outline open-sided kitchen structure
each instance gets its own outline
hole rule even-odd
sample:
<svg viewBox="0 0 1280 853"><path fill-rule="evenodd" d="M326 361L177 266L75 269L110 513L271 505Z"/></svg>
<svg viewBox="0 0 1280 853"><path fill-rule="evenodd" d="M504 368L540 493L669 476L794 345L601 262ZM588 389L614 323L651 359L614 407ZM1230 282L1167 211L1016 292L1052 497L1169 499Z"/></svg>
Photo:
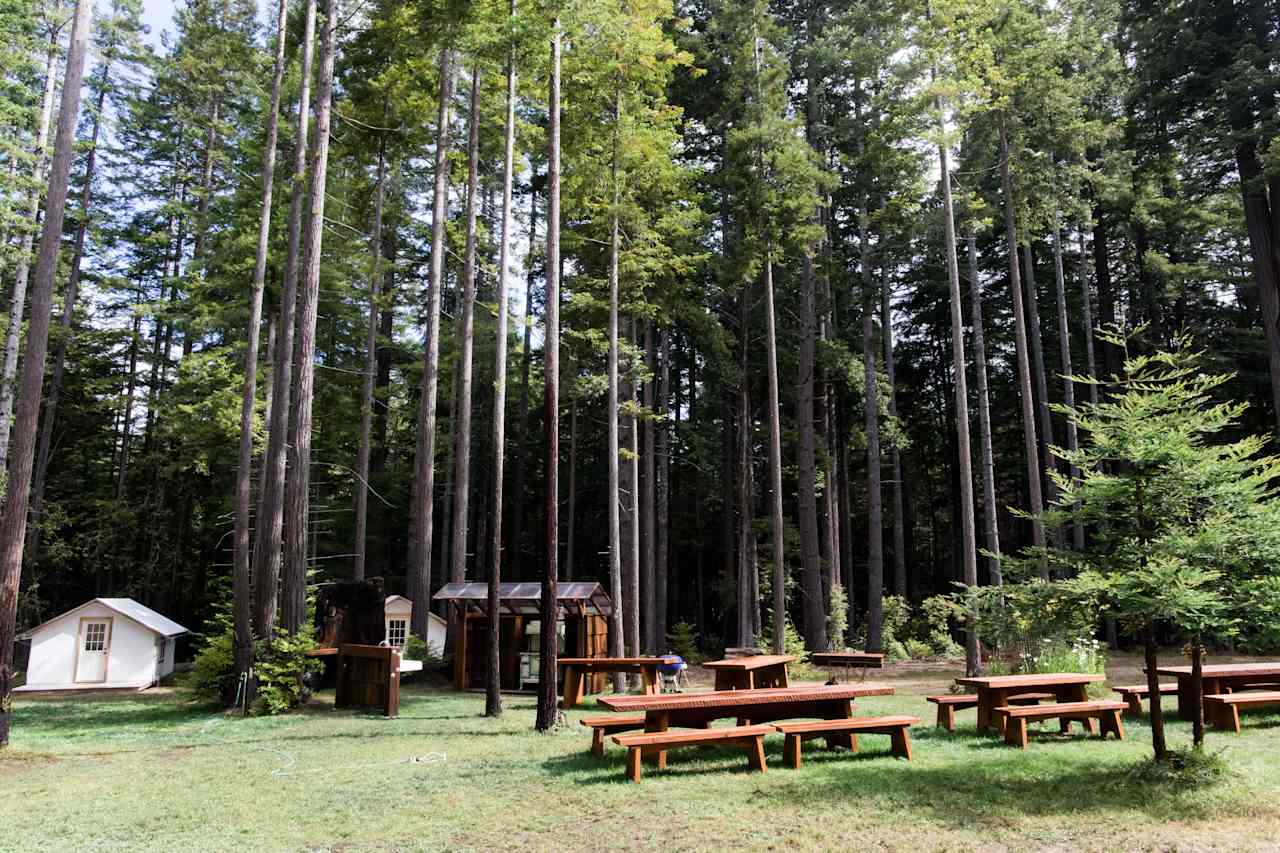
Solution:
<svg viewBox="0 0 1280 853"><path fill-rule="evenodd" d="M539 646L541 634L541 584L534 582L499 584L499 606L501 677L501 689L514 691L533 690L539 681ZM454 659L454 678L457 689L476 689L484 687L489 624L487 583L482 582L447 583L432 598L447 604L449 621L456 626L456 645ZM613 604L599 583L591 582L563 582L558 584L559 617L557 631L558 655L585 658L606 656L608 647L608 620ZM603 689L604 674L593 675L587 691L598 692Z"/></svg>

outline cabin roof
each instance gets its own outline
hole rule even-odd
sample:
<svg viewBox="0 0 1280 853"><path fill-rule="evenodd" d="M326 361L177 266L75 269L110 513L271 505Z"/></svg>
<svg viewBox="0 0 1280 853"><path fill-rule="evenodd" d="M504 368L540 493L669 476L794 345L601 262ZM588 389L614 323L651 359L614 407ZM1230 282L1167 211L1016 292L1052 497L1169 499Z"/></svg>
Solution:
<svg viewBox="0 0 1280 853"><path fill-rule="evenodd" d="M612 603L600 584L593 582L565 582L557 584L557 599L564 610L572 614L609 616L612 610ZM535 615L540 612L541 594L541 584L536 582L499 583L499 601L501 610L505 613L527 615ZM482 613L487 612L488 584L483 582L448 583L434 594L433 600L454 602L467 609Z"/></svg>
<svg viewBox="0 0 1280 853"><path fill-rule="evenodd" d="M161 614L130 598L94 598L77 607L58 615L23 633L20 638L26 639L49 624L84 608L96 602L128 618L159 635L166 637L172 637L188 633L188 629Z"/></svg>

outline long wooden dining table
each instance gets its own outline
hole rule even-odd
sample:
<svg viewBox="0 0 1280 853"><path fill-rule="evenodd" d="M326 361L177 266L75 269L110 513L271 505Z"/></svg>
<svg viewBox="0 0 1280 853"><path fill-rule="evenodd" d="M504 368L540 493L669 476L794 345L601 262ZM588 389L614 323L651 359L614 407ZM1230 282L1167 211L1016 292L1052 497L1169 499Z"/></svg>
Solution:
<svg viewBox="0 0 1280 853"><path fill-rule="evenodd" d="M1202 665L1202 695L1211 695L1257 687L1276 689L1280 682L1280 662L1248 662L1244 663ZM1157 674L1176 677L1178 685L1178 716L1185 720L1190 718L1194 693L1191 666L1166 666L1157 668Z"/></svg>
<svg viewBox="0 0 1280 853"><path fill-rule="evenodd" d="M787 719L844 719L852 716L853 700L862 697L894 694L894 687L864 683L792 688L771 688L660 695L613 695L599 698L599 704L615 712L645 713L645 732L660 732L672 727L707 728L713 720L731 718L741 726ZM658 754L659 767L665 767L665 752Z"/></svg>
<svg viewBox="0 0 1280 853"><path fill-rule="evenodd" d="M1105 675L1086 673L1037 673L1032 674L956 678L957 684L975 691L977 696L977 725L979 732L994 727L1003 734L1004 718L994 712L995 708L1006 705L1011 696L1034 691L1053 693L1057 702L1079 702L1088 700L1087 684L1105 681ZM1097 720L1089 719L1084 722L1089 733L1097 733Z"/></svg>

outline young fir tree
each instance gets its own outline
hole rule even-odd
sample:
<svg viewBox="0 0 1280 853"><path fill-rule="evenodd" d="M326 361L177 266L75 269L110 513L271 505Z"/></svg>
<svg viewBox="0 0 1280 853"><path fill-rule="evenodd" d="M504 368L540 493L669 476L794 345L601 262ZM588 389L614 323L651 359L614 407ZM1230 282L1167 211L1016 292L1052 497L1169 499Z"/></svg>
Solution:
<svg viewBox="0 0 1280 853"><path fill-rule="evenodd" d="M1262 455L1269 441L1260 435L1232 439L1247 405L1215 399L1232 377L1203 371L1204 356L1181 338L1172 350L1143 354L1129 352L1127 340L1112 335L1109 342L1126 352L1122 374L1105 383L1106 401L1057 410L1076 422L1082 441L1078 451L1053 450L1066 464L1080 470L1079 480L1055 472L1060 498L1045 516L1049 523L1078 520L1096 531L1084 552L1054 546L1046 552L1051 564L1078 575L1066 583L1079 593L1100 594L1112 614L1138 630L1144 645L1154 755L1159 762L1170 760L1158 683L1158 632L1165 627L1189 637L1193 651L1193 674L1199 674L1201 643L1222 638L1233 629L1228 616L1248 609L1252 580L1276 576L1275 559L1280 550L1279 457ZM1203 712L1197 688L1193 705L1196 745L1203 739Z"/></svg>

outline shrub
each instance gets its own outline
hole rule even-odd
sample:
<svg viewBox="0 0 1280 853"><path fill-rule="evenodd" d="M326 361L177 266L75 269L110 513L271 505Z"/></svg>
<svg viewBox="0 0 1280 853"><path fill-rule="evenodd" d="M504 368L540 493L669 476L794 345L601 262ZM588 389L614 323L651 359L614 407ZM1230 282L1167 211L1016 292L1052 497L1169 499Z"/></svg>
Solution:
<svg viewBox="0 0 1280 853"><path fill-rule="evenodd" d="M842 585L838 583L833 584L829 592L827 604L827 635L830 648L835 649L843 649L848 626L848 598Z"/></svg>
<svg viewBox="0 0 1280 853"><path fill-rule="evenodd" d="M319 660L306 656L306 652L315 647L313 632L308 627L295 636L291 636L281 629L277 629L275 639L270 645L260 641L255 644L255 671L258 683L258 690L254 708L255 712L271 715L281 714L301 704L309 694L304 682L304 675L321 671L322 665Z"/></svg>
<svg viewBox="0 0 1280 853"><path fill-rule="evenodd" d="M686 622L681 621L671 626L667 636L667 646L671 652L680 656L690 665L698 665L706 661L706 656L698 647L696 630L694 626Z"/></svg>
<svg viewBox="0 0 1280 853"><path fill-rule="evenodd" d="M252 709L254 713L279 714L298 706L307 696L303 680L306 674L321 671L322 665L317 659L307 657L306 652L315 646L311 630L304 630L295 638L278 628L275 641L269 645L261 641L255 643L254 671L258 682L258 693ZM196 657L190 685L197 695L208 700L220 702L238 697L237 673L235 669L232 632L228 629L210 637Z"/></svg>
<svg viewBox="0 0 1280 853"><path fill-rule="evenodd" d="M784 634L783 653L794 656L798 659L789 665L790 676L799 680L811 680L826 677L823 672L806 661L807 652L803 639L789 618L784 622ZM766 621L760 642L764 649L771 652L773 647L772 630L772 619Z"/></svg>
<svg viewBox="0 0 1280 853"><path fill-rule="evenodd" d="M905 651L911 659L920 660L926 660L934 657L934 650L929 643L915 639L909 639L904 642Z"/></svg>
<svg viewBox="0 0 1280 853"><path fill-rule="evenodd" d="M228 699L235 700L237 676L234 664L233 637L232 630L228 629L205 639L207 640L196 656L188 684L196 695L203 699L215 702L222 702Z"/></svg>
<svg viewBox="0 0 1280 853"><path fill-rule="evenodd" d="M900 642L905 636L904 629L910 620L912 615L911 606L905 597L890 595L882 598L882 624L881 629L882 643L886 649L895 642Z"/></svg>

